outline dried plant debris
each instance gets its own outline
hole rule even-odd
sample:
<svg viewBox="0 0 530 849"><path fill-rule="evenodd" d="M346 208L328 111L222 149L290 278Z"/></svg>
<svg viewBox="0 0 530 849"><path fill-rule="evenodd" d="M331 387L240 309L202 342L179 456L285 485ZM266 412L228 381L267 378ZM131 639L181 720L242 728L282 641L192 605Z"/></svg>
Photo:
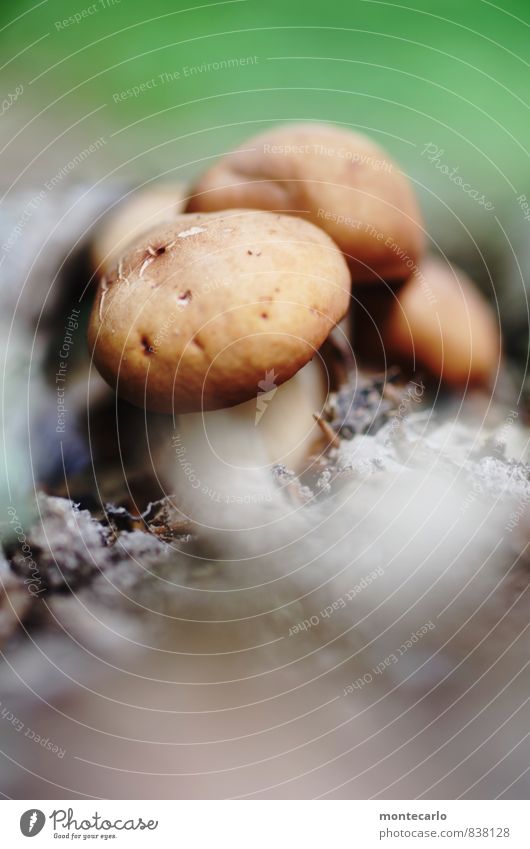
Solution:
<svg viewBox="0 0 530 849"><path fill-rule="evenodd" d="M124 507L106 503L104 516L109 525L115 532L140 530L149 532L168 542L176 540L188 542L191 538L191 523L174 504L171 495L150 503L145 510L138 515L134 515Z"/></svg>
<svg viewBox="0 0 530 849"><path fill-rule="evenodd" d="M147 530L169 543L175 540L184 541L189 541L191 538L191 523L181 511L177 508L172 499L172 496L167 496L154 502L150 502L145 511L141 514L141 518Z"/></svg>
<svg viewBox="0 0 530 849"><path fill-rule="evenodd" d="M352 477L361 480L400 468L435 465L439 469L457 470L468 486L473 498L517 500L524 505L530 502L530 466L513 459L514 441L520 438L515 424L478 434L476 430L453 420L442 425L424 397L424 387L420 381L402 384L396 372L389 377L356 375L333 396L327 412L327 423L338 439L300 476L279 464L271 472L279 492L299 508L310 510L314 503L333 496ZM68 499L41 494L38 501L39 519L25 534L31 557L13 542L6 549L11 569L3 568L11 576L21 617L25 615L34 595L45 597L86 588L105 605L117 604L117 596L145 597L146 603L162 577L161 597L183 569L184 583L195 580L200 571L189 567L188 555L206 557L203 540L170 495L150 503L143 512L134 513L121 503L109 503L84 510ZM0 639L15 625L1 605ZM182 592L176 582L174 592ZM33 591L27 591L31 580ZM517 447L516 456L523 456Z"/></svg>
<svg viewBox="0 0 530 849"><path fill-rule="evenodd" d="M425 387L421 380L403 383L398 369L391 369L384 375L366 376L360 372L350 373L346 382L339 390L331 395L326 411L327 419L333 430L343 439L351 439L355 436L369 433L373 435L396 414L405 415L408 409L422 403Z"/></svg>
<svg viewBox="0 0 530 849"><path fill-rule="evenodd" d="M457 472L470 491L470 499L490 501L511 500L527 505L530 501L530 466L526 461L526 453L519 443L515 427L511 447L521 459L508 456L508 447L499 448L505 426L495 431L481 434L475 429L453 422L439 423L431 411L410 414L406 417L392 419L373 436L362 435L341 443L341 447L319 478L318 487L327 491L345 475L366 476L392 468L401 467L445 470L453 474Z"/></svg>
<svg viewBox="0 0 530 849"><path fill-rule="evenodd" d="M277 464L272 468L273 479L278 486L289 499L293 503L297 505L307 504L314 497L314 493L310 486L304 484L298 476L291 470L282 464Z"/></svg>
<svg viewBox="0 0 530 849"><path fill-rule="evenodd" d="M11 551L11 561L14 571L25 579L31 579L38 590L74 589L86 583L96 571L101 568L101 553L109 543L109 532L93 518L87 510L79 510L76 505L66 499L48 496L41 494L38 500L39 521L33 525L27 534L27 543L31 554L29 558L16 548Z"/></svg>
<svg viewBox="0 0 530 849"><path fill-rule="evenodd" d="M530 502L530 466L526 461L528 436L523 426L523 416L512 410L508 414L499 407L489 408L489 424L481 430L466 423L464 410L461 423L453 418L444 421L432 404L422 380L417 379L406 384L402 383L398 370L385 375L370 376L350 373L348 379L330 398L325 414L328 429L338 436L339 444L328 439L328 449L303 476L305 499L333 496L347 479L355 478L362 479L400 467L425 468L436 465L439 471L456 472L470 489L472 499L514 501L525 505ZM294 474L289 482L291 491L302 486ZM278 481L285 484L286 469Z"/></svg>
<svg viewBox="0 0 530 849"><path fill-rule="evenodd" d="M38 502L39 519L26 534L31 557L25 555L12 543L6 547L11 559L11 568L25 581L31 581L35 596L42 592L74 590L90 583L94 577L122 559L125 551L142 558L155 544L156 552L160 554L164 539L188 541L190 536L182 516L168 499L150 505L141 517L133 517L125 508L107 505L106 513L108 524L96 520L88 510L81 510L72 502L67 499L40 494ZM157 548L158 536L162 540Z"/></svg>
<svg viewBox="0 0 530 849"><path fill-rule="evenodd" d="M293 476L288 491L295 496L294 500L303 503L315 497L332 494L333 486L345 475L363 476L369 471L382 471L397 463L408 461L408 465L417 465L420 460L421 449L416 445L416 456L411 456L408 433L403 424L412 413L418 421L418 409L430 420L433 415L432 409L426 406L426 387L420 378L404 383L399 368L391 369L385 374L370 375L356 370L354 362L347 370L347 376L338 390L331 394L323 416L314 416L322 432L325 446L302 476L302 481L298 481L295 475L280 467L275 470L277 482L285 486L287 473ZM393 452L377 450L373 438L386 427L387 431L385 439L393 442ZM354 441L355 462L351 462L346 446Z"/></svg>

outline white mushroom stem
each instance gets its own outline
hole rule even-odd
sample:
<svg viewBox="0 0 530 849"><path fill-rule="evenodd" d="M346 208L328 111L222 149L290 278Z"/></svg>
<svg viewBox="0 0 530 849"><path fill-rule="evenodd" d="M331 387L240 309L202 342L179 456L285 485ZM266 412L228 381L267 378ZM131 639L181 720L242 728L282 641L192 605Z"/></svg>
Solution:
<svg viewBox="0 0 530 849"><path fill-rule="evenodd" d="M233 515L234 527L247 527L246 515L250 505L262 504L271 500L271 480L268 471L270 466L262 438L254 427L251 411L242 412L236 408L202 414L198 413L183 415L179 421L178 448L182 453L177 457L176 480L176 492L193 522L206 526L226 526L230 512L226 509L231 503L238 506Z"/></svg>
<svg viewBox="0 0 530 849"><path fill-rule="evenodd" d="M215 505L237 504L237 523L239 527L245 524L243 507L247 506L246 514L251 515L257 507L271 502L273 482L270 471L273 465L279 462L298 471L307 462L311 447L319 432L312 415L321 411L326 397L326 387L321 364L314 360L286 383L262 393L250 402L229 409L205 413L188 414L180 417L175 441L177 490L187 505L193 504L194 520L207 523L220 511L214 509Z"/></svg>

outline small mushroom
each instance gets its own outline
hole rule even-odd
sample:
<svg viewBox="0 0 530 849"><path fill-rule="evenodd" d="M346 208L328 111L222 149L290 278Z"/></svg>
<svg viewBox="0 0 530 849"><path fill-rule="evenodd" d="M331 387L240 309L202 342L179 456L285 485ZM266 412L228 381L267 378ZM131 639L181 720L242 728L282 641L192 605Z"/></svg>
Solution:
<svg viewBox="0 0 530 849"><path fill-rule="evenodd" d="M355 346L361 355L381 365L384 361L403 365L408 370L422 371L454 387L491 384L500 363L500 339L498 323L492 309L471 280L462 270L440 259L432 257L424 260L407 282L397 289L365 287L356 291L355 326Z"/></svg>
<svg viewBox="0 0 530 849"><path fill-rule="evenodd" d="M222 409L256 398L288 380L310 361L349 306L350 276L345 261L334 243L322 230L295 217L245 210L232 210L221 214L181 215L170 225L156 228L138 240L119 261L117 267L101 281L91 315L88 334L89 346L98 370L120 395L132 403L157 412L190 412Z"/></svg>
<svg viewBox="0 0 530 849"><path fill-rule="evenodd" d="M419 209L408 179L382 148L363 135L326 124L291 124L262 133L246 141L243 146L225 156L201 177L191 191L187 210L205 212L237 207L247 207L288 213L300 216L324 229L343 251L349 263L354 281L406 279L422 254L424 242Z"/></svg>
<svg viewBox="0 0 530 849"><path fill-rule="evenodd" d="M115 265L128 246L147 231L166 222L170 222L183 212L186 196L185 187L181 184L170 183L150 185L127 196L116 206L106 213L97 227L91 241L90 257L92 267L100 274Z"/></svg>

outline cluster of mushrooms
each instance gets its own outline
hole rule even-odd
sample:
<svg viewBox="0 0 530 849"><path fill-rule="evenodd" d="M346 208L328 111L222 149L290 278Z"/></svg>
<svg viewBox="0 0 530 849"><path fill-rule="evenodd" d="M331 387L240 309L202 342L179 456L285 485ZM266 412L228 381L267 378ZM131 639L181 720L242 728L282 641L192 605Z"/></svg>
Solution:
<svg viewBox="0 0 530 849"><path fill-rule="evenodd" d="M249 402L255 412L257 396L287 383L299 398L290 408L294 417L301 408L308 417L324 407L330 384L320 366L322 345L335 327L363 362L400 366L410 374L417 372L454 387L491 384L499 365L500 337L494 313L466 274L436 256L426 255L424 230L417 201L408 179L385 151L365 136L335 126L314 123L286 125L254 136L219 160L190 188L161 184L140 193L105 218L93 248L99 282L88 331L89 348L99 372L127 401L152 411L179 414L218 410ZM276 460L283 458L288 447L277 452Z"/></svg>

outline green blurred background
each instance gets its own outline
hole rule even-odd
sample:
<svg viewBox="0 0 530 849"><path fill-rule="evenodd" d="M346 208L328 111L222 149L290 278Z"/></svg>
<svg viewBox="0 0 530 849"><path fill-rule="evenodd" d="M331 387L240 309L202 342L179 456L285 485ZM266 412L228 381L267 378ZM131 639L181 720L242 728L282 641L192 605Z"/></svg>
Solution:
<svg viewBox="0 0 530 849"><path fill-rule="evenodd" d="M201 159L217 156L250 134L273 123L296 119L330 120L365 131L389 149L417 185L434 244L462 243L464 237L485 247L506 242L505 231L524 244L530 221L525 221L517 197L530 191L527 145L530 42L528 0L443 0L410 0L404 5L373 0L340 0L334 3L275 0L235 0L231 2L194 4L189 1L86 0L2 0L0 34L4 96L21 84L25 91L2 117L2 182L12 191L21 186L38 186L87 145L102 135L105 143L68 176L69 180L89 179L93 182L121 179L135 183L158 176L177 179L199 171ZM489 213L420 155L429 141L443 151L442 160L496 207ZM135 97L120 94L154 79L156 83ZM256 58L243 66L238 60L251 56ZM163 83L160 74L175 75ZM82 19L66 21L78 13Z"/></svg>

